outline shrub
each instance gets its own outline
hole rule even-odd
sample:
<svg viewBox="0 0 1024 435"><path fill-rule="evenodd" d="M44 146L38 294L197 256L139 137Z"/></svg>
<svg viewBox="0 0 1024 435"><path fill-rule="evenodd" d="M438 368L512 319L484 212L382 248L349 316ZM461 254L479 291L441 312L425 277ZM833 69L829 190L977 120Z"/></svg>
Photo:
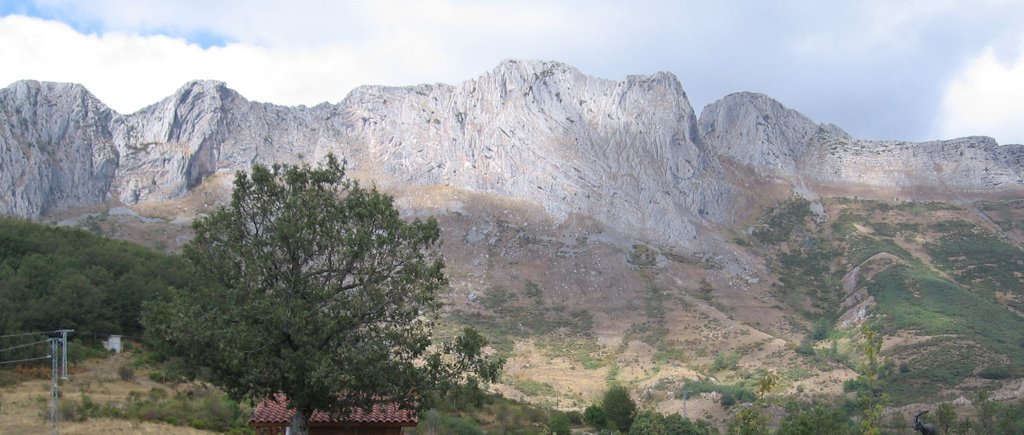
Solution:
<svg viewBox="0 0 1024 435"><path fill-rule="evenodd" d="M606 415L600 405L591 405L586 408L583 415L583 422L589 426L595 428L604 428L607 423Z"/></svg>
<svg viewBox="0 0 1024 435"><path fill-rule="evenodd" d="M995 366L990 366L986 367L979 372L979 375L981 378L993 380L1002 380L1010 378L1012 375L1011 370L1009 367L1001 365L997 365Z"/></svg>
<svg viewBox="0 0 1024 435"><path fill-rule="evenodd" d="M631 426L629 433L631 435L663 434L667 432L665 421L665 417L661 414L653 411L641 411L636 417Z"/></svg>
<svg viewBox="0 0 1024 435"><path fill-rule="evenodd" d="M571 432L570 422L568 417L565 413L557 411L553 411L550 416L548 424L548 429L555 435L569 435Z"/></svg>
<svg viewBox="0 0 1024 435"><path fill-rule="evenodd" d="M715 353L714 359L711 370L715 372L725 370L735 370L742 355L737 352L724 353L719 351Z"/></svg>
<svg viewBox="0 0 1024 435"><path fill-rule="evenodd" d="M828 337L831 328L831 324L826 318L821 318L816 320L812 331L812 338L818 341L823 340Z"/></svg>
<svg viewBox="0 0 1024 435"><path fill-rule="evenodd" d="M62 421L80 421L86 417L79 412L79 404L72 400L60 400L58 406L58 412L59 416Z"/></svg>
<svg viewBox="0 0 1024 435"><path fill-rule="evenodd" d="M748 407L739 411L728 424L727 433L731 435L766 435L770 433L768 417L756 407Z"/></svg>
<svg viewBox="0 0 1024 435"><path fill-rule="evenodd" d="M128 365L121 365L117 370L117 374L122 381L129 382L134 381L135 377L134 369Z"/></svg>
<svg viewBox="0 0 1024 435"><path fill-rule="evenodd" d="M416 433L427 434L439 433L461 435L483 435L484 431L480 427L478 423L472 420L456 417L431 409L424 413L416 429Z"/></svg>
<svg viewBox="0 0 1024 435"><path fill-rule="evenodd" d="M786 416L782 421L777 431L777 435L801 435L832 434L839 435L856 433L849 417L837 409L832 409L818 406L807 411L794 413Z"/></svg>

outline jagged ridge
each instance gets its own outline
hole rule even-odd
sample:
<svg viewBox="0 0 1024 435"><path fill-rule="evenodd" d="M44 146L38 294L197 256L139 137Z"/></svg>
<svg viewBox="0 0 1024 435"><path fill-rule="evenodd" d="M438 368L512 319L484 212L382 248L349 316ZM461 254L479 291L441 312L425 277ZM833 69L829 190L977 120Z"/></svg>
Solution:
<svg viewBox="0 0 1024 435"><path fill-rule="evenodd" d="M806 182L819 189L865 186L912 197L928 186L951 196L1022 190L1023 147L997 145L988 137L919 143L856 140L834 125L821 125L761 94L733 94L706 107L698 120L678 80L670 73L631 77L619 82L590 77L562 63L508 60L478 78L455 85L436 84L405 87L363 86L337 104L291 107L251 102L219 82L192 81L164 100L128 116L115 113L78 85L20 82L0 91L0 179L3 183L0 212L27 217L113 199L127 204L180 197L215 173L248 168L253 162L315 162L331 151L346 158L353 170L386 185L449 185L483 193L519 198L540 204L557 219L576 214L590 215L616 228L652 241L692 247L705 243L697 227L731 222L737 187L727 182L721 161L727 159L750 167L763 176Z"/></svg>

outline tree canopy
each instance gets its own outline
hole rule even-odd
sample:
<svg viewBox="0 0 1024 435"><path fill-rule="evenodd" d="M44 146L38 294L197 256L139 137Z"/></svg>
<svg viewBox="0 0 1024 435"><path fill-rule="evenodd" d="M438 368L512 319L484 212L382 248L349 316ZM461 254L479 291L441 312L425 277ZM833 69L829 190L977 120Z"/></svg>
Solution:
<svg viewBox="0 0 1024 435"><path fill-rule="evenodd" d="M607 420L613 429L628 433L631 425L636 414L636 404L631 398L628 391L624 386L618 385L614 385L603 395L601 406L605 414Z"/></svg>
<svg viewBox="0 0 1024 435"><path fill-rule="evenodd" d="M132 243L100 237L79 229L56 227L3 216L0 220L0 334L68 328L75 329L80 334L140 334L142 330L139 320L143 301L157 297L169 286L185 288L192 285L192 279L186 263L179 257L155 252Z"/></svg>
<svg viewBox="0 0 1024 435"><path fill-rule="evenodd" d="M195 268L199 284L193 289L172 289L164 300L150 305L143 320L147 330L194 364L208 369L211 381L235 397L266 398L277 391L285 394L297 412L292 424L292 433L305 433L313 409L342 415L386 401L412 408L427 390L451 386L466 377L493 382L502 361L488 361L480 350L487 342L472 330L450 344L434 345L431 332L439 305L438 295L447 285L443 262L432 250L440 238L436 220L402 220L390 196L346 178L343 166L331 155L322 167L280 165L252 167L251 173L237 173L231 203L194 222L195 238L185 247L184 254Z"/></svg>

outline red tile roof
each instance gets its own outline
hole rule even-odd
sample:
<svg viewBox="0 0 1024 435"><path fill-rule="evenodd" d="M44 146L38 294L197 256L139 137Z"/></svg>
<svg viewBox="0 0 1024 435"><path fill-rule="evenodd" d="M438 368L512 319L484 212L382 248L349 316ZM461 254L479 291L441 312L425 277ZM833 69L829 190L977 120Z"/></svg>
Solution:
<svg viewBox="0 0 1024 435"><path fill-rule="evenodd" d="M309 419L310 423L348 422L353 423L399 424L406 423L414 425L419 421L416 411L401 409L397 403L374 404L368 413L356 407L347 418L333 418L326 413L316 410ZM288 398L282 393L274 393L275 400L265 399L258 404L249 423L289 423L295 414L295 409L287 408Z"/></svg>

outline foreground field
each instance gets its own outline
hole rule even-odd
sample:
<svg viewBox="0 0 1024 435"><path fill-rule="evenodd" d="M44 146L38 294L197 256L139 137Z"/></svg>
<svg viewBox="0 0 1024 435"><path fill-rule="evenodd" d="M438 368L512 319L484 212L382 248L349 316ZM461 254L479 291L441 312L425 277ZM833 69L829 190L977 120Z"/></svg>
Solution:
<svg viewBox="0 0 1024 435"><path fill-rule="evenodd" d="M174 387L158 383L144 377L144 373L139 373L130 380L122 380L119 371L123 367L132 367L132 355L120 354L100 359L91 359L69 368L69 379L60 382L61 392L59 432L65 434L176 434L188 435L217 433L193 428L137 419L129 419L96 417L86 418L83 402L90 402L97 408L126 406L133 398L150 396L155 391L187 391L199 389L197 385L181 385ZM28 379L0 388L0 434L40 434L49 433L51 428L48 411L50 387L49 368L45 367L37 371L22 371L24 377L37 374L46 379Z"/></svg>

